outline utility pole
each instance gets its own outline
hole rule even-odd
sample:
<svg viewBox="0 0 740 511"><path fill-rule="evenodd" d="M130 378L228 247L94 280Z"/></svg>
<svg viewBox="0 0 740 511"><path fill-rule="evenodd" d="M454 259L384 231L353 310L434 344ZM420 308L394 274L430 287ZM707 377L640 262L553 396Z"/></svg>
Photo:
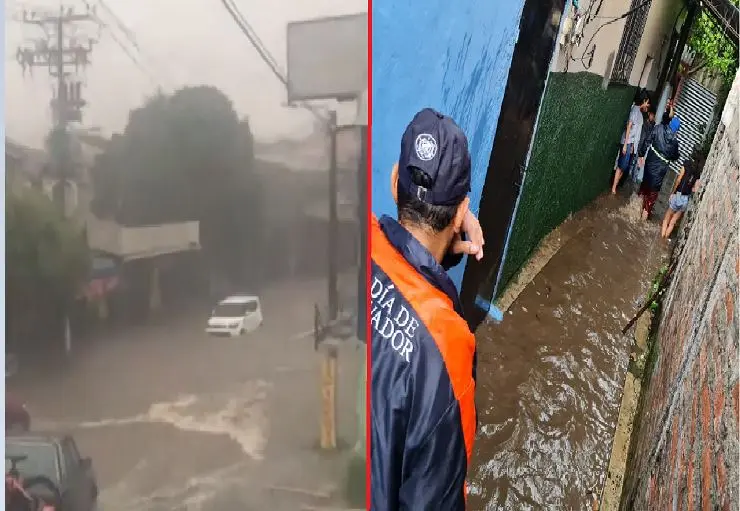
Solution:
<svg viewBox="0 0 740 511"><path fill-rule="evenodd" d="M68 123L81 121L81 112L86 103L81 97L81 81L75 75L88 64L94 41L90 38L83 44L71 29L80 22L93 21L95 12L89 10L83 14L76 14L72 8L60 6L58 14L24 9L19 20L23 24L37 26L45 36L34 39L32 47L18 47L16 57L25 75L26 70L32 73L35 68L46 67L49 76L56 80L55 92L50 102L52 112L53 124L47 142L52 164L53 175L56 181L52 189L52 197L64 216L68 215L67 193L74 170L71 156ZM64 351L68 357L72 352L72 335L68 313L64 315Z"/></svg>
<svg viewBox="0 0 740 511"><path fill-rule="evenodd" d="M34 68L46 67L49 75L56 80L55 92L50 102L52 112L53 124L48 140L54 174L57 180L53 192L54 200L66 215L67 209L66 192L73 174L68 131L68 122L79 122L82 118L82 109L86 104L81 94L81 80L73 75L86 67L95 41L88 37L86 46L74 34L68 35L72 26L85 21L95 21L94 13L77 14L71 7L60 6L58 14L43 12L24 10L19 21L25 24L39 27L46 36L33 39L33 47L19 47L15 56L23 71L33 72Z"/></svg>
<svg viewBox="0 0 740 511"><path fill-rule="evenodd" d="M329 321L337 321L339 312L337 248L338 232L338 199L337 195L338 189L337 136L337 114L336 110L330 110L328 126L330 141L329 147L330 155L330 166L328 176L329 214L328 237L328 295Z"/></svg>

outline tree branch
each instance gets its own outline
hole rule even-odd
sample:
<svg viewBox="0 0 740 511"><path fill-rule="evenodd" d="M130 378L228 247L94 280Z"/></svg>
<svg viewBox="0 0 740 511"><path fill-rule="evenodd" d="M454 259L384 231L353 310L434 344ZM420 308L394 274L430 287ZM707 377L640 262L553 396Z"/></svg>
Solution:
<svg viewBox="0 0 740 511"><path fill-rule="evenodd" d="M706 67L707 63L703 61L699 64L691 68L687 71L686 76L689 77L691 76L700 70Z"/></svg>

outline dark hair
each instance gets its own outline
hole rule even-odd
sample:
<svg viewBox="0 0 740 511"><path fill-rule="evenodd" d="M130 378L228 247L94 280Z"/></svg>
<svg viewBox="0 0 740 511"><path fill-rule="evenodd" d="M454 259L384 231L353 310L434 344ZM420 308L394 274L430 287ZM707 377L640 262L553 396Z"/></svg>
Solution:
<svg viewBox="0 0 740 511"><path fill-rule="evenodd" d="M698 179L700 177L707 160L708 156L707 152L698 144L693 150L691 154L689 159L690 165L684 165L685 170Z"/></svg>
<svg viewBox="0 0 740 511"><path fill-rule="evenodd" d="M650 102L651 99L649 94L646 89L642 88L635 95L634 100L634 104L637 105L642 105L645 100L646 102L646 100Z"/></svg>
<svg viewBox="0 0 740 511"><path fill-rule="evenodd" d="M445 229L453 222L459 203L451 206L447 206L433 205L422 201L415 197L410 195L399 186L397 189L397 210L399 222L405 222L419 226L430 228L433 232L438 233ZM427 188L432 188L432 179L428 174L417 168L409 168L412 173L411 180L414 184Z"/></svg>
<svg viewBox="0 0 740 511"><path fill-rule="evenodd" d="M648 114L651 114L656 115L657 113L657 107L652 102L648 110Z"/></svg>

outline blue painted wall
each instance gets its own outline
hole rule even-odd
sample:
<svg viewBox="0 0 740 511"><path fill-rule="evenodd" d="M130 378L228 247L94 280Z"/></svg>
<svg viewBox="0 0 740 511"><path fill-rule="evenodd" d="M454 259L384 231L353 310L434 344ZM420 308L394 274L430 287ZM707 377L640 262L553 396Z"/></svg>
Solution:
<svg viewBox="0 0 740 511"><path fill-rule="evenodd" d="M477 214L514 47L517 40L523 0L470 0L463 2L436 0L403 2L391 0L374 0L372 6L372 82L372 208L374 213L395 215L396 209L389 191L390 171L398 157L403 130L416 112L425 107L432 107L452 117L468 135L472 161L471 209ZM462 281L464 263L449 272L459 289Z"/></svg>

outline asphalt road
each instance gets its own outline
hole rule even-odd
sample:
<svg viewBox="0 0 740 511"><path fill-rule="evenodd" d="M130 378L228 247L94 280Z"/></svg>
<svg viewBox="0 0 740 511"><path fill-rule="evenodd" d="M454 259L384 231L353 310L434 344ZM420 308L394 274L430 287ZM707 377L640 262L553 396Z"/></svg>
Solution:
<svg viewBox="0 0 740 511"><path fill-rule="evenodd" d="M274 288L262 296L264 323L260 330L242 338L211 338L203 332L208 311L195 311L102 339L77 357L71 367L61 373L8 387L29 404L34 429L72 432L83 454L91 457L101 486L100 511L195 510L241 511L256 510L293 511L305 505L341 505L347 462L357 437L356 406L357 384L364 345L354 343L339 350L338 436L344 448L329 455L318 450L320 411L320 355L313 350L313 303L325 296L324 282L307 282ZM333 494L329 499L310 495L302 490Z"/></svg>

